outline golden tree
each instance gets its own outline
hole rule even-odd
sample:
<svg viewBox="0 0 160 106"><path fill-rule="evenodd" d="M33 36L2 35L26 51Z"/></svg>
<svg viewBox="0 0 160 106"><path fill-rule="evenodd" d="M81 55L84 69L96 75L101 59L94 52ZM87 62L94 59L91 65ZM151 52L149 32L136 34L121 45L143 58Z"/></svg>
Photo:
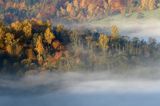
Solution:
<svg viewBox="0 0 160 106"><path fill-rule="evenodd" d="M75 16L75 9L73 5L71 4L73 3L68 3L66 9L67 13L71 16Z"/></svg>
<svg viewBox="0 0 160 106"><path fill-rule="evenodd" d="M78 0L73 0L73 4L77 9L79 7L79 3Z"/></svg>
<svg viewBox="0 0 160 106"><path fill-rule="evenodd" d="M141 0L141 7L143 10L147 9L148 4L148 0Z"/></svg>
<svg viewBox="0 0 160 106"><path fill-rule="evenodd" d="M154 0L147 0L149 1L148 6L149 11L150 10L154 10L156 7L156 1Z"/></svg>
<svg viewBox="0 0 160 106"><path fill-rule="evenodd" d="M157 3L156 5L156 0L141 0L141 8L144 10L152 10L156 8L157 6L156 7Z"/></svg>
<svg viewBox="0 0 160 106"><path fill-rule="evenodd" d="M73 9L72 4L70 3L68 3L66 9L66 10L69 14Z"/></svg>
<svg viewBox="0 0 160 106"><path fill-rule="evenodd" d="M14 40L14 35L11 33L6 33L5 36L5 43L8 44L12 44Z"/></svg>
<svg viewBox="0 0 160 106"><path fill-rule="evenodd" d="M34 60L35 59L35 55L33 53L33 49L31 48L30 47L27 51L27 56L29 60Z"/></svg>
<svg viewBox="0 0 160 106"><path fill-rule="evenodd" d="M38 53L37 58L39 64L42 65L44 61L43 57L44 51L43 42L42 41L42 37L43 36L39 35L36 42L36 48L35 49L37 52ZM29 55L30 55L30 54L29 53Z"/></svg>
<svg viewBox="0 0 160 106"><path fill-rule="evenodd" d="M99 44L102 49L108 49L108 44L109 40L107 35L101 34L100 35L99 40Z"/></svg>
<svg viewBox="0 0 160 106"><path fill-rule="evenodd" d="M13 54L13 50L12 45L8 44L6 44L6 52L11 55Z"/></svg>
<svg viewBox="0 0 160 106"><path fill-rule="evenodd" d="M17 31L21 31L22 29L22 23L18 21L11 23L11 28L12 28Z"/></svg>
<svg viewBox="0 0 160 106"><path fill-rule="evenodd" d="M2 40L4 36L5 33L3 28L0 27L0 40Z"/></svg>
<svg viewBox="0 0 160 106"><path fill-rule="evenodd" d="M103 0L103 4L105 11L107 14L106 14L107 16L110 10L109 3L109 1Z"/></svg>
<svg viewBox="0 0 160 106"><path fill-rule="evenodd" d="M88 1L84 0L81 0L80 5L81 8L85 8L86 6L86 2Z"/></svg>
<svg viewBox="0 0 160 106"><path fill-rule="evenodd" d="M20 44L16 44L14 48L14 54L17 56L19 56L23 49L23 46Z"/></svg>
<svg viewBox="0 0 160 106"><path fill-rule="evenodd" d="M66 15L66 11L62 6L60 9L61 14L64 16Z"/></svg>
<svg viewBox="0 0 160 106"><path fill-rule="evenodd" d="M50 28L51 28L52 24L50 20L47 20L46 22L46 26Z"/></svg>
<svg viewBox="0 0 160 106"><path fill-rule="evenodd" d="M42 41L42 36L40 36L42 35L38 36L36 44L36 48L34 49L37 51L38 55L42 55L44 53L44 49Z"/></svg>
<svg viewBox="0 0 160 106"><path fill-rule="evenodd" d="M117 26L115 25L113 25L111 29L111 35L113 39L117 39L119 36L119 30Z"/></svg>
<svg viewBox="0 0 160 106"><path fill-rule="evenodd" d="M30 37L32 34L32 26L31 22L26 20L26 21L23 22L23 32L24 32L26 37Z"/></svg>
<svg viewBox="0 0 160 106"><path fill-rule="evenodd" d="M90 48L93 40L93 37L92 36L88 36L84 39L86 39L88 47Z"/></svg>
<svg viewBox="0 0 160 106"><path fill-rule="evenodd" d="M52 43L52 47L57 50L62 50L63 46L62 47L61 43L57 40Z"/></svg>
<svg viewBox="0 0 160 106"><path fill-rule="evenodd" d="M61 24L58 24L56 27L56 32L61 32L64 28L65 27Z"/></svg>
<svg viewBox="0 0 160 106"><path fill-rule="evenodd" d="M39 19L36 19L36 24L42 26L43 25L43 21Z"/></svg>
<svg viewBox="0 0 160 106"><path fill-rule="evenodd" d="M88 7L88 11L90 16L92 16L95 8L96 7L95 4L91 3Z"/></svg>
<svg viewBox="0 0 160 106"><path fill-rule="evenodd" d="M50 43L51 45L52 40L55 39L55 35L51 32L50 28L47 28L44 35L45 39L49 45Z"/></svg>
<svg viewBox="0 0 160 106"><path fill-rule="evenodd" d="M13 51L14 53L13 49L14 37L14 35L10 33L6 33L5 38L6 52L10 54L11 55L13 55Z"/></svg>

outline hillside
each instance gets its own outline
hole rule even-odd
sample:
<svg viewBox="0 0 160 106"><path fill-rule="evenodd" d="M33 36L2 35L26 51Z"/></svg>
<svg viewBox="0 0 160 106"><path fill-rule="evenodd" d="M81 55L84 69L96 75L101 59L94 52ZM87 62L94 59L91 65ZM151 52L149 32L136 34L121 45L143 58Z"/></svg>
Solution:
<svg viewBox="0 0 160 106"><path fill-rule="evenodd" d="M48 0L37 0L35 1L31 0L23 1L25 0L12 1L8 1L0 0L0 4L1 6L0 10L1 16L0 18L6 22L10 23L17 20L23 20L26 18L34 18L44 20L52 20L56 18L58 19L60 18L68 20L84 21L85 20L100 19L98 18L106 17L117 14L121 14L123 16L127 14L131 14L135 12L140 12L146 10L153 10L158 8L158 1L156 0L147 0L149 1L143 0L139 1L135 0L56 0L52 1Z"/></svg>
<svg viewBox="0 0 160 106"><path fill-rule="evenodd" d="M132 38L128 36L121 35L118 27L114 25L110 28L104 30L110 32L110 34L106 33L92 31L87 29L83 30L71 30L65 29L63 25L59 25L52 27L51 22L44 22L40 20L39 21L31 20L27 19L23 21L17 21L12 23L8 25L0 24L0 59L1 57L0 66L0 74L6 73L19 75L23 75L31 70L36 70L33 72L38 73L42 71L65 71L92 70L90 71L99 70L120 70L118 69L125 70L130 69L134 67L150 65L150 62L155 63L160 60L160 54L159 56L160 48L160 44L153 38L149 38L148 41L136 37Z"/></svg>

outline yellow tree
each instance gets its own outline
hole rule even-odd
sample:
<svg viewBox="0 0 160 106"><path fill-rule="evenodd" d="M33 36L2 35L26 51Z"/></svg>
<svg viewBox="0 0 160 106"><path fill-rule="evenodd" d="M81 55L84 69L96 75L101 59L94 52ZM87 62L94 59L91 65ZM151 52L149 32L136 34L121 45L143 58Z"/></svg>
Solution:
<svg viewBox="0 0 160 106"><path fill-rule="evenodd" d="M77 9L79 7L79 3L78 0L73 0L73 4Z"/></svg>
<svg viewBox="0 0 160 106"><path fill-rule="evenodd" d="M36 44L36 46L35 50L37 51L38 55L42 55L44 53L44 49L42 41L42 39L41 35L39 36L38 36Z"/></svg>
<svg viewBox="0 0 160 106"><path fill-rule="evenodd" d="M20 56L20 54L23 50L23 45L19 44L16 44L14 48L14 53L16 56Z"/></svg>
<svg viewBox="0 0 160 106"><path fill-rule="evenodd" d="M49 45L50 43L51 45L52 40L55 39L55 35L51 32L50 28L47 28L44 35L45 39Z"/></svg>
<svg viewBox="0 0 160 106"><path fill-rule="evenodd" d="M99 40L99 44L102 49L104 50L108 49L108 44L109 40L107 35L101 34L100 35Z"/></svg>
<svg viewBox="0 0 160 106"><path fill-rule="evenodd" d="M75 16L75 9L72 3L68 3L66 9L67 13L71 16Z"/></svg>
<svg viewBox="0 0 160 106"><path fill-rule="evenodd" d="M80 5L81 8L85 8L86 6L86 2L88 1L84 0L81 0Z"/></svg>
<svg viewBox="0 0 160 106"><path fill-rule="evenodd" d="M115 25L113 25L111 29L111 33L112 39L117 39L119 36L119 30L117 26Z"/></svg>
<svg viewBox="0 0 160 106"><path fill-rule="evenodd" d="M109 40L108 36L103 34L100 34L99 41L99 46L101 47L102 51L102 55L99 61L100 64L102 64L106 63L106 57L107 59L106 55L107 57L106 53L108 53L106 51L108 50L109 46L108 47Z"/></svg>
<svg viewBox="0 0 160 106"><path fill-rule="evenodd" d="M147 9L148 1L149 0L141 0L141 7L143 10Z"/></svg>
<svg viewBox="0 0 160 106"><path fill-rule="evenodd" d="M92 4L89 4L88 8L88 12L90 16L92 16L94 12L95 8L96 7L94 3L90 3Z"/></svg>
<svg viewBox="0 0 160 106"><path fill-rule="evenodd" d="M13 55L13 45L14 39L14 35L10 33L6 33L5 38L6 52L10 54L11 55Z"/></svg>
<svg viewBox="0 0 160 106"><path fill-rule="evenodd" d="M66 15L66 11L62 6L60 9L61 14L65 16Z"/></svg>
<svg viewBox="0 0 160 106"><path fill-rule="evenodd" d="M60 42L56 40L56 42L55 40L52 44L52 47L55 49L61 49L61 43Z"/></svg>
<svg viewBox="0 0 160 106"><path fill-rule="evenodd" d="M152 10L156 8L157 6L156 7L157 3L156 5L156 0L141 0L141 8L144 10Z"/></svg>
<svg viewBox="0 0 160 106"><path fill-rule="evenodd" d="M26 37L30 37L32 34L32 25L30 21L26 20L23 22L23 32L24 32Z"/></svg>
<svg viewBox="0 0 160 106"><path fill-rule="evenodd" d="M22 30L22 26L21 22L17 21L12 23L11 24L11 28L12 28L17 31L21 31Z"/></svg>
<svg viewBox="0 0 160 106"><path fill-rule="evenodd" d="M65 27L61 24L58 24L56 27L56 32L61 32L64 28Z"/></svg>
<svg viewBox="0 0 160 106"><path fill-rule="evenodd" d="M6 50L8 54L12 55L13 54L13 50L12 45L8 44L6 44Z"/></svg>
<svg viewBox="0 0 160 106"><path fill-rule="evenodd" d="M2 40L4 36L5 32L3 28L0 27L0 40Z"/></svg>
<svg viewBox="0 0 160 106"><path fill-rule="evenodd" d="M27 49L27 58L30 60L34 60L35 59L35 55L33 54L33 50L34 49L31 48Z"/></svg>
<svg viewBox="0 0 160 106"><path fill-rule="evenodd" d="M36 48L35 49L37 52L38 53L37 58L39 64L42 65L43 63L43 59L44 49L42 41L42 36L40 36L42 35L38 36L36 44Z"/></svg>
<svg viewBox="0 0 160 106"><path fill-rule="evenodd" d="M14 35L11 33L6 33L5 36L5 43L8 44L12 44L14 40Z"/></svg>
<svg viewBox="0 0 160 106"><path fill-rule="evenodd" d="M108 2L105 0L103 0L103 4L105 11L105 12L107 16L110 10L109 3L109 0Z"/></svg>
<svg viewBox="0 0 160 106"><path fill-rule="evenodd" d="M4 48L4 40L3 42L4 37L4 33L5 33L1 27L0 28L0 48Z"/></svg>
<svg viewBox="0 0 160 106"><path fill-rule="evenodd" d="M69 14L71 12L73 8L71 3L68 3L66 9Z"/></svg>
<svg viewBox="0 0 160 106"><path fill-rule="evenodd" d="M42 20L38 19L36 21L37 26L38 25L43 26L44 24Z"/></svg>
<svg viewBox="0 0 160 106"><path fill-rule="evenodd" d="M156 7L156 1L154 0L147 0L149 1L148 6L149 11L150 10L154 10Z"/></svg>

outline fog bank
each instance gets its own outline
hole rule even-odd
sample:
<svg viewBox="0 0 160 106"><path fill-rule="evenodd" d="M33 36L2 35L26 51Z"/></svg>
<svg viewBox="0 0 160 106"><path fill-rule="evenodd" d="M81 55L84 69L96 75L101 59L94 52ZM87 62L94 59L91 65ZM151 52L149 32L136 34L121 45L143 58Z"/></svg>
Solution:
<svg viewBox="0 0 160 106"><path fill-rule="evenodd" d="M159 77L160 73L157 67L155 68L151 68L154 70L152 70L148 68L141 68L141 69L126 71L128 70L116 72L117 71L100 71L92 72L88 71L84 72L68 72L64 73L60 72L61 73L49 72L42 72L36 75L26 75L25 77L18 79L12 80L5 78L2 77L0 80L0 95L30 95L34 94L37 95L42 95L46 93L52 93L57 92L82 94L93 93L107 92L109 93L113 92L114 93L147 93L160 92L160 81Z"/></svg>
<svg viewBox="0 0 160 106"><path fill-rule="evenodd" d="M105 105L114 106L155 106L159 104L160 92L160 80L158 76L160 75L159 71L151 70L150 71L144 68L127 73L116 72L118 73L100 71L94 72L75 72L57 73L53 73L43 72L39 74L35 75L27 75L21 79L15 80L10 80L6 78L0 78L0 106L58 106L107 106Z"/></svg>
<svg viewBox="0 0 160 106"><path fill-rule="evenodd" d="M157 39L160 40L160 20L156 18L148 19L131 19L123 18L121 19L109 19L105 20L105 19L95 21L87 22L76 24L67 25L65 26L70 28L77 29L92 29L90 30L101 32L110 34L111 27L114 25L118 26L120 33L123 36L135 37L144 38L152 37Z"/></svg>

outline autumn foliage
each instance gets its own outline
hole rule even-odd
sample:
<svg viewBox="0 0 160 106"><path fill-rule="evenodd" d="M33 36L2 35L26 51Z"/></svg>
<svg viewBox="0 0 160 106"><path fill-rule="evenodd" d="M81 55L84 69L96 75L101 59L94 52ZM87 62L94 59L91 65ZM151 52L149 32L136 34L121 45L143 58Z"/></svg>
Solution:
<svg viewBox="0 0 160 106"><path fill-rule="evenodd" d="M106 33L93 32L90 30L78 30L67 29L61 24L51 27L52 26L49 21L35 20L36 19L28 20L21 21L16 21L8 25L4 25L3 23L0 23L0 59L1 57L0 66L0 72L8 72L9 69L16 73L21 70L23 74L24 73L29 70L33 70L38 68L39 71L60 71L93 70L91 71L98 70L104 70L129 69L134 66L145 65L149 64L150 61L153 62L160 60L160 54L159 56L160 48L160 44L154 39L149 37L148 41L136 37L132 38L120 34L118 26L114 25L110 29L105 29L110 32Z"/></svg>
<svg viewBox="0 0 160 106"><path fill-rule="evenodd" d="M14 60L20 63L18 64L27 64L36 63L43 66L48 59L46 58L53 58L53 60L56 60L52 63L54 64L61 58L59 55L58 57L56 52L60 52L62 49L61 45L62 46L61 42L57 39L56 38L55 34L53 33L50 25L48 21L47 22L43 22L39 20L35 21L36 20L26 20L22 21L18 21L14 22L7 26L6 26L2 24L0 27L0 51L2 51L2 54L5 55L13 57L19 60L20 61ZM35 29L36 26L39 29Z"/></svg>
<svg viewBox="0 0 160 106"><path fill-rule="evenodd" d="M113 15L119 13L120 13L125 16L126 14L130 14L133 12L137 12L145 10L153 10L157 8L158 8L158 0L110 0L46 0L42 2L41 0L34 0L36 1L28 0L26 1L22 0L18 1L20 2L16 2L13 0L5 1L1 0L0 3L0 14L2 19L9 23L19 20L23 20L26 18L30 18L45 19L45 20L52 19L63 18L69 20L79 20L79 21L95 19Z"/></svg>
<svg viewBox="0 0 160 106"><path fill-rule="evenodd" d="M153 9L157 8L157 0L141 0L141 8L144 10L155 10Z"/></svg>

